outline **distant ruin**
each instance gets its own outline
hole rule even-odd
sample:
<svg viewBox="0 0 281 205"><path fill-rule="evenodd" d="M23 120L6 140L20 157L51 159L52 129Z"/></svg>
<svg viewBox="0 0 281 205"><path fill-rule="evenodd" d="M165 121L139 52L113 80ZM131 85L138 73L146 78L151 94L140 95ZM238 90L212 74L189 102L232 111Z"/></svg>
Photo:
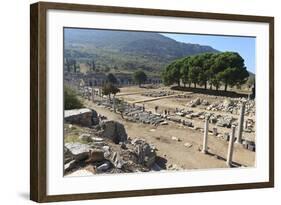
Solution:
<svg viewBox="0 0 281 205"><path fill-rule="evenodd" d="M64 72L64 82L67 84L74 86L91 86L89 87L96 86L98 87L104 85L107 81L107 77L106 73L100 72L90 72L86 73L72 72ZM136 85L137 83L133 81L133 76L132 74L122 73L116 73L114 74L118 82L118 86L125 86ZM160 76L148 76L147 81L143 84L161 84L162 80Z"/></svg>

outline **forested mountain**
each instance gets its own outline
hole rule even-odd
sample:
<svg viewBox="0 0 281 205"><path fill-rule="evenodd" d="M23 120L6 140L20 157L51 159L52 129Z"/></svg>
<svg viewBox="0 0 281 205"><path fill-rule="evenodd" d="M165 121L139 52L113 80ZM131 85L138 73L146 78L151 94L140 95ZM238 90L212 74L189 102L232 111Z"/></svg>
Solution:
<svg viewBox="0 0 281 205"><path fill-rule="evenodd" d="M218 51L209 46L205 46L196 44L184 43L178 42L172 39L158 33L147 32L115 31L108 30L72 29L66 28L64 31L64 53L65 59L74 59L76 62L85 64L94 69L102 70L115 69L121 71L133 71L136 69L142 69L151 72L157 73L166 67L173 60L187 56L192 55L209 52L218 52Z"/></svg>

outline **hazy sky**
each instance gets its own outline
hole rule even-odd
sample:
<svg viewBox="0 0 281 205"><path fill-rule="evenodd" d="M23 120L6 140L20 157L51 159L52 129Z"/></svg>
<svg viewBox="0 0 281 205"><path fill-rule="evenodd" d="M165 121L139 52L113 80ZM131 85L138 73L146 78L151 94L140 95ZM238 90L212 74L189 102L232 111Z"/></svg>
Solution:
<svg viewBox="0 0 281 205"><path fill-rule="evenodd" d="M256 45L255 41L256 41L254 37L245 37L227 36L207 35L179 34L163 34L162 32L162 34L179 42L192 43L204 45L208 45L220 51L232 51L237 52L242 56L245 61L245 64L248 70L254 73L255 73L255 49Z"/></svg>

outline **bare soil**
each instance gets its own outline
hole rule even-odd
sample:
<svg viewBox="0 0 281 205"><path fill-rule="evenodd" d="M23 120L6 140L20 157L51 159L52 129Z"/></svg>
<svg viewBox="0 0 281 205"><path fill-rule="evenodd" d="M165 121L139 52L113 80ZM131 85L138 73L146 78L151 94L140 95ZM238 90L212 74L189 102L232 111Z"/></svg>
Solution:
<svg viewBox="0 0 281 205"><path fill-rule="evenodd" d="M209 134L208 143L208 154L201 153L203 138L203 134L201 131L188 128L176 123L170 122L166 125L157 126L131 122L122 119L120 115L96 104L90 101L86 100L85 105L96 110L100 114L105 116L109 119L118 121L124 125L129 137L133 139L139 137L144 138L149 143L154 145L157 149L157 154L162 161L162 166L171 167L172 165L180 168L187 169L221 168L226 168L226 158L228 146L228 142ZM154 106L159 106L158 112L161 112L165 109L173 110L177 108L186 108L186 103L198 97L207 97L199 94L190 93L190 98L162 98L142 103L140 104L145 104L145 108L154 112ZM121 98L128 102L139 100L144 100L152 97L140 95L145 92L165 90L169 88L148 89L136 87L128 87L124 88L121 88L121 92L116 97ZM255 153L245 149L239 144L235 144L233 158L234 163L239 166L251 167L255 165ZM211 96L206 99L211 103L214 101L223 100L223 97L217 97ZM203 120L192 120L195 126L203 127ZM254 138L255 134L253 133L244 133L243 137ZM231 131L230 129L224 128L218 128L219 132ZM197 110L206 111L206 110L196 107ZM182 94L184 92L176 91L177 94ZM212 125L210 123L210 129L212 129Z"/></svg>

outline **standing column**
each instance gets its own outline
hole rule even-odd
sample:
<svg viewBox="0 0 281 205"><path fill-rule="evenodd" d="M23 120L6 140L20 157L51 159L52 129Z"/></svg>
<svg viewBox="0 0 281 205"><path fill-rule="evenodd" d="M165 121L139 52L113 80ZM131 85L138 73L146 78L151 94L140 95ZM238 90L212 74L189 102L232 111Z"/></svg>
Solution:
<svg viewBox="0 0 281 205"><path fill-rule="evenodd" d="M91 94L90 87L87 88L87 94L89 102L91 99Z"/></svg>
<svg viewBox="0 0 281 205"><path fill-rule="evenodd" d="M208 147L207 149L208 134L209 122L209 117L211 116L207 115L205 117L204 135L203 142L203 146L202 153L206 154L207 152Z"/></svg>
<svg viewBox="0 0 281 205"><path fill-rule="evenodd" d="M102 96L102 90L103 89L99 88L99 94L101 98Z"/></svg>
<svg viewBox="0 0 281 205"><path fill-rule="evenodd" d="M244 119L245 107L245 103L246 102L242 101L240 113L238 127L238 131L237 138L236 142L241 144L242 142L242 135L243 129Z"/></svg>
<svg viewBox="0 0 281 205"><path fill-rule="evenodd" d="M231 167L232 163L233 151L234 145L235 131L235 127L233 124L231 130L232 131L229 142L228 151L226 165L227 163L227 166Z"/></svg>
<svg viewBox="0 0 281 205"><path fill-rule="evenodd" d="M92 94L91 92L92 96L92 102L94 102L94 98L95 94L94 87L92 87Z"/></svg>
<svg viewBox="0 0 281 205"><path fill-rule="evenodd" d="M116 108L115 99L115 95L113 95L113 109L116 114Z"/></svg>

